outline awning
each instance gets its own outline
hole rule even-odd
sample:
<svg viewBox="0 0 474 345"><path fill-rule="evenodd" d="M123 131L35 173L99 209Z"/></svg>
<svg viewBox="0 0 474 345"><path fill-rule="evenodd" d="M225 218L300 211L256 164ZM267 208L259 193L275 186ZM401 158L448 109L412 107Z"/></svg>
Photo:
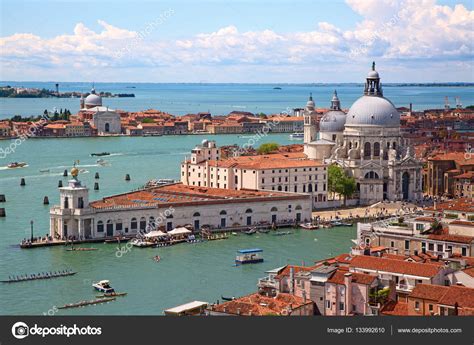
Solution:
<svg viewBox="0 0 474 345"><path fill-rule="evenodd" d="M150 232L145 234L144 236L147 238L159 237L166 236L167 234L163 232L158 230L159 231L154 230L156 231L150 231Z"/></svg>
<svg viewBox="0 0 474 345"><path fill-rule="evenodd" d="M191 233L191 231L183 227L179 227L172 230L167 233L169 235L179 235Z"/></svg>

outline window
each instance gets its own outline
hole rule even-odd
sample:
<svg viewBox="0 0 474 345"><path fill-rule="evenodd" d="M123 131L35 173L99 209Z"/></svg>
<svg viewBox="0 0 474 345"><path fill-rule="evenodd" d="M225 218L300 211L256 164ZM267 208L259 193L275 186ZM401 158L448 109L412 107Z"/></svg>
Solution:
<svg viewBox="0 0 474 345"><path fill-rule="evenodd" d="M410 248L410 241L409 240L405 240L405 250L409 250Z"/></svg>
<svg viewBox="0 0 474 345"><path fill-rule="evenodd" d="M131 228L132 230L136 230L138 226L137 220L136 218L132 218L131 221Z"/></svg>
<svg viewBox="0 0 474 345"><path fill-rule="evenodd" d="M69 208L69 201L68 197L65 197L64 200L64 208L67 209Z"/></svg>
<svg viewBox="0 0 474 345"><path fill-rule="evenodd" d="M468 248L464 247L462 249L462 256L467 256L467 249Z"/></svg>
<svg viewBox="0 0 474 345"><path fill-rule="evenodd" d="M415 310L419 310L420 306L419 301L415 301Z"/></svg>
<svg viewBox="0 0 474 345"><path fill-rule="evenodd" d="M341 302L339 304L339 310L342 311L344 310L344 304L345 303Z"/></svg>
<svg viewBox="0 0 474 345"><path fill-rule="evenodd" d="M103 232L104 230L104 225L102 221L98 221L97 226L97 232Z"/></svg>
<svg viewBox="0 0 474 345"><path fill-rule="evenodd" d="M390 244L390 245L393 249L395 246L394 241L391 241Z"/></svg>
<svg viewBox="0 0 474 345"><path fill-rule="evenodd" d="M118 220L116 224L116 231L122 231L123 229L123 224L121 220Z"/></svg>
<svg viewBox="0 0 474 345"><path fill-rule="evenodd" d="M331 307L331 302L329 301L328 300L326 304L328 305L326 305L327 309L330 309Z"/></svg>
<svg viewBox="0 0 474 345"><path fill-rule="evenodd" d="M433 243L429 243L428 245L428 249L431 251L434 251L434 244Z"/></svg>
<svg viewBox="0 0 474 345"><path fill-rule="evenodd" d="M78 208L82 209L83 207L84 209L84 204L83 197L79 197L78 200Z"/></svg>
<svg viewBox="0 0 474 345"><path fill-rule="evenodd" d="M433 305L431 304L429 304L429 311L432 312L433 312Z"/></svg>
<svg viewBox="0 0 474 345"><path fill-rule="evenodd" d="M421 231L425 230L424 229L424 224L420 223L416 223L416 230Z"/></svg>
<svg viewBox="0 0 474 345"><path fill-rule="evenodd" d="M438 244L437 247L437 251L442 252L443 250L443 245L442 244Z"/></svg>

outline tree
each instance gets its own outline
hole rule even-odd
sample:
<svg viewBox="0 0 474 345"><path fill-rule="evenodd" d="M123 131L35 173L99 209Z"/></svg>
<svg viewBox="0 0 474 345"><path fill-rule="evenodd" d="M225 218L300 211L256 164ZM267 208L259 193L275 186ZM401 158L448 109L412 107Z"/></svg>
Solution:
<svg viewBox="0 0 474 345"><path fill-rule="evenodd" d="M328 191L333 192L331 193L342 195L344 198L344 205L346 205L347 198L352 196L356 190L356 182L354 178L347 175L345 171L339 166L335 164L331 164L328 169Z"/></svg>
<svg viewBox="0 0 474 345"><path fill-rule="evenodd" d="M151 118L144 118L142 121L142 123L154 123L154 120Z"/></svg>
<svg viewBox="0 0 474 345"><path fill-rule="evenodd" d="M334 195L336 192L336 187L337 185L344 175L344 172L342 168L336 164L333 164L329 166L328 171L328 191Z"/></svg>
<svg viewBox="0 0 474 345"><path fill-rule="evenodd" d="M259 148L257 150L258 154L267 154L274 151L278 150L279 146L279 144L272 142L271 143L267 143L261 144Z"/></svg>

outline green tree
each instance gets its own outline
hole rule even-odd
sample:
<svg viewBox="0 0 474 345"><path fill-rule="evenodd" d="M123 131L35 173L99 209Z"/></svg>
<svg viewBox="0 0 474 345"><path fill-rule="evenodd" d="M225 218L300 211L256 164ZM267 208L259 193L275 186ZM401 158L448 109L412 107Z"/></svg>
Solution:
<svg viewBox="0 0 474 345"><path fill-rule="evenodd" d="M154 120L150 118L144 118L142 121L142 123L154 123Z"/></svg>
<svg viewBox="0 0 474 345"><path fill-rule="evenodd" d="M347 198L352 196L356 190L356 182L354 178L347 175L345 171L339 166L335 164L331 164L328 169L328 191L334 194L338 194L344 198L344 205L346 205Z"/></svg>
<svg viewBox="0 0 474 345"><path fill-rule="evenodd" d="M279 146L279 144L273 142L271 143L267 143L261 144L257 151L260 154L267 154L274 151L278 150Z"/></svg>

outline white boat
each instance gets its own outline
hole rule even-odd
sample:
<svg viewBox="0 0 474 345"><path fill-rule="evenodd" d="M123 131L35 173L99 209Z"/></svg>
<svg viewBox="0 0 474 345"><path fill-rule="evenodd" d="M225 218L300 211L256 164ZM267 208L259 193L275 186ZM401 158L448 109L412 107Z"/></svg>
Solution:
<svg viewBox="0 0 474 345"><path fill-rule="evenodd" d="M153 244L155 243L145 241L141 239L136 238L132 240L131 243L133 246L141 248L150 247L156 244Z"/></svg>
<svg viewBox="0 0 474 345"><path fill-rule="evenodd" d="M17 168L21 168L26 166L28 164L24 162L13 162L7 165L9 166L6 166L10 169Z"/></svg>
<svg viewBox="0 0 474 345"><path fill-rule="evenodd" d="M302 223L300 224L299 224L301 228L308 230L314 230L319 228L319 226L315 224L309 223Z"/></svg>
<svg viewBox="0 0 474 345"><path fill-rule="evenodd" d="M290 138L294 140L302 140L304 137L304 133L294 133L290 135Z"/></svg>
<svg viewBox="0 0 474 345"><path fill-rule="evenodd" d="M112 293L116 291L110 286L110 282L107 280L101 280L101 281L93 283L92 285L97 291L105 293Z"/></svg>

